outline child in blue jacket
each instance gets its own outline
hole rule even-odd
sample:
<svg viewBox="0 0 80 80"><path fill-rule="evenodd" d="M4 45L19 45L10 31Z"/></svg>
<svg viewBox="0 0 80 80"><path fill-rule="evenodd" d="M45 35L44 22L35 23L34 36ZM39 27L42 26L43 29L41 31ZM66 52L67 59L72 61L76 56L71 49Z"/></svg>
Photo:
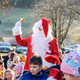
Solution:
<svg viewBox="0 0 80 80"><path fill-rule="evenodd" d="M40 69L42 68L42 60L40 56L39 55L35 55L31 57L29 61L30 69L30 71L22 75L23 76L19 79L22 80L47 80L48 76L48 74L46 74L44 70Z"/></svg>

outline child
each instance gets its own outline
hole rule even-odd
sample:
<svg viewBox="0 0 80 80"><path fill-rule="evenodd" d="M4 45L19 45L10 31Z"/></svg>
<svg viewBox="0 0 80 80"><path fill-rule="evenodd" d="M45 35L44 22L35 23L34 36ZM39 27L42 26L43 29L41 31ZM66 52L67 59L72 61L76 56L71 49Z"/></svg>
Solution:
<svg viewBox="0 0 80 80"><path fill-rule="evenodd" d="M9 59L11 55L12 52L13 54L13 50L11 49L8 54L8 55L5 56L3 62L4 62L4 66L6 70L7 68L7 62Z"/></svg>
<svg viewBox="0 0 80 80"><path fill-rule="evenodd" d="M7 68L11 68L10 67L14 62L15 53L11 53L11 57L10 58L7 62Z"/></svg>
<svg viewBox="0 0 80 80"><path fill-rule="evenodd" d="M13 70L16 65L15 63L11 65L10 68L12 70L13 72Z"/></svg>
<svg viewBox="0 0 80 80"><path fill-rule="evenodd" d="M77 51L68 53L65 58L62 62L61 66L61 70L62 70L64 74L64 78L67 80L80 80L80 45L77 49Z"/></svg>
<svg viewBox="0 0 80 80"><path fill-rule="evenodd" d="M3 69L4 71L4 66L3 62L0 61L0 80L2 80L4 74Z"/></svg>
<svg viewBox="0 0 80 80"><path fill-rule="evenodd" d="M42 60L40 56L39 55L35 55L31 57L29 61L30 69L30 71L22 75L23 76L19 79L22 80L46 80L48 78L48 74L45 74L44 70L40 69L42 68Z"/></svg>
<svg viewBox="0 0 80 80"><path fill-rule="evenodd" d="M24 52L22 53L21 62L24 62L25 64L26 58L26 53Z"/></svg>
<svg viewBox="0 0 80 80"><path fill-rule="evenodd" d="M13 80L13 75L11 70L9 69L5 71L4 74L4 80Z"/></svg>
<svg viewBox="0 0 80 80"><path fill-rule="evenodd" d="M43 69L45 69L46 73L48 73L49 75L48 79L47 80L62 80L62 74L61 71L59 69L57 69L58 68L58 66L56 66L56 64L55 63L57 63L57 65L61 65L61 63L58 56L55 55L48 55L46 57L43 58L44 68ZM57 67L57 68L56 67Z"/></svg>
<svg viewBox="0 0 80 80"><path fill-rule="evenodd" d="M15 52L14 63L19 64L20 62L20 58Z"/></svg>
<svg viewBox="0 0 80 80"><path fill-rule="evenodd" d="M21 74L23 71L24 67L24 63L22 61L21 63L15 66L14 68L14 72L15 76L14 74L14 80L20 80Z"/></svg>

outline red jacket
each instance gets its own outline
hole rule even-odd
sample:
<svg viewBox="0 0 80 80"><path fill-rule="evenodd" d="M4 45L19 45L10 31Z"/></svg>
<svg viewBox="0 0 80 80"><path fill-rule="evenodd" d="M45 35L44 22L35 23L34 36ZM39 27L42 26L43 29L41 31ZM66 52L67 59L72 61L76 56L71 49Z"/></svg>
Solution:
<svg viewBox="0 0 80 80"><path fill-rule="evenodd" d="M22 35L17 35L19 36L15 36L18 46L19 45L27 47L27 55L25 64L24 69L25 71L26 69L29 70L30 69L29 66L29 59L35 54L33 53L32 52L32 45L31 44L32 36L31 36L27 38L22 39L21 36ZM49 43L50 45L49 50L50 48L51 53L46 52L48 53L45 54L51 54L59 56L58 46L57 43L57 39L56 38L52 38L54 39Z"/></svg>

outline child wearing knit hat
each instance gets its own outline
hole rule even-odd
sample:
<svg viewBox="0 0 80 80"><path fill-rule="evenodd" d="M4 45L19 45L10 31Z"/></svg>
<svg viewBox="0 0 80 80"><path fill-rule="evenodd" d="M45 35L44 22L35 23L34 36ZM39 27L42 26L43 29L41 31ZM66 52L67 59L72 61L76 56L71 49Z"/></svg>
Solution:
<svg viewBox="0 0 80 80"><path fill-rule="evenodd" d="M77 49L76 50L76 51L68 53L65 58L62 62L61 66L61 70L62 70L64 74L64 78L67 80L80 80L80 46L79 45Z"/></svg>
<svg viewBox="0 0 80 80"><path fill-rule="evenodd" d="M21 74L23 71L24 67L24 63L22 61L21 63L17 65L14 67L14 71L15 75L14 76L14 80L20 80Z"/></svg>

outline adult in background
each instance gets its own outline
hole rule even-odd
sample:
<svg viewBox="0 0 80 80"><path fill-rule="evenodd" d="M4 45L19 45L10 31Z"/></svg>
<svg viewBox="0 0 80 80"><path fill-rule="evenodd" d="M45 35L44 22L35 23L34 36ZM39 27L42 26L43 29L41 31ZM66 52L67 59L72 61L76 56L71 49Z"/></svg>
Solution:
<svg viewBox="0 0 80 80"><path fill-rule="evenodd" d="M25 71L25 69L30 70L29 64L29 60L33 55L38 54L42 57L42 58L48 54L51 55L49 54L57 55L59 58L59 53L58 49L57 40L56 38L52 37L51 32L52 31L51 28L50 24L50 20L43 18L42 17L39 21L34 24L33 29L33 34L27 38L24 38L24 40L21 36L22 33L21 28L21 22L25 21L24 20L18 21L15 25L15 26L12 31L13 31L13 34L15 37L18 45L25 46L27 46L28 47L27 52L27 56L24 69Z"/></svg>
<svg viewBox="0 0 80 80"><path fill-rule="evenodd" d="M11 49L8 54L4 57L4 61L3 59L5 69L7 69L7 62L11 55L11 53L15 50Z"/></svg>
<svg viewBox="0 0 80 80"><path fill-rule="evenodd" d="M7 68L10 68L11 65L15 63L14 62L15 53L11 53L11 55L7 62Z"/></svg>

